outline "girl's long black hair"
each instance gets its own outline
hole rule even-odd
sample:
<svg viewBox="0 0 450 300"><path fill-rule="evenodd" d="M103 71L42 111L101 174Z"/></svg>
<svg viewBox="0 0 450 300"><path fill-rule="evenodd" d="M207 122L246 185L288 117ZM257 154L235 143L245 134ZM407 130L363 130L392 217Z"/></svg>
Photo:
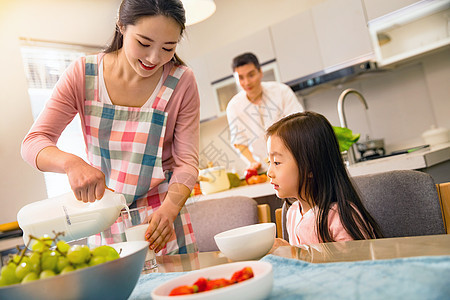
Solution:
<svg viewBox="0 0 450 300"><path fill-rule="evenodd" d="M322 242L334 242L329 230L328 217L330 209L335 202L337 205L338 213L345 230L356 240L376 238L382 237L381 229L375 220L365 208L347 173L344 163L339 150L339 145L330 122L322 114L307 111L305 112L292 114L278 121L268 128L266 132L267 136L277 135L294 156L299 170L299 195L305 195L306 199L301 199L309 203L311 207L318 206L318 212L316 220L318 238ZM304 193L300 190L304 186Z"/></svg>
<svg viewBox="0 0 450 300"><path fill-rule="evenodd" d="M185 29L185 24L186 20L184 7L180 0L123 0L118 11L118 18L113 38L110 44L104 51L106 53L114 52L122 48L123 44L123 36L119 28L119 23L123 26L131 25L135 25L140 18L148 16L158 16L160 15L172 18L177 22L180 27L180 36L182 35ZM172 61L177 65L183 65L185 64L175 53Z"/></svg>

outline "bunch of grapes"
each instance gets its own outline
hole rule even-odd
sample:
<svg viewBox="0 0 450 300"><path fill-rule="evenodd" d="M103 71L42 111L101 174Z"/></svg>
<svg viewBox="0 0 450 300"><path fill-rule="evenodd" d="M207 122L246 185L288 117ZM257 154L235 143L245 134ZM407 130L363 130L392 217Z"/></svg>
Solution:
<svg viewBox="0 0 450 300"><path fill-rule="evenodd" d="M119 254L113 247L105 245L91 249L86 245L70 245L62 240L58 240L58 236L63 233L56 233L54 238L50 238L48 235L38 238L30 235L30 241L27 246L17 254L12 255L6 265L1 268L0 283L0 287L20 283L24 283L40 279L47 278L60 274L64 274L79 269L99 264L119 258ZM31 251L27 249L32 242Z"/></svg>

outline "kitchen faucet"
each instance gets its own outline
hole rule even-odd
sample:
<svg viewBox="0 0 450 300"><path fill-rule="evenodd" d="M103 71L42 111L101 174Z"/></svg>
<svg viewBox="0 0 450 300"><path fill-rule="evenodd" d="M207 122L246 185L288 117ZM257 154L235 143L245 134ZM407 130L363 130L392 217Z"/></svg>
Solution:
<svg viewBox="0 0 450 300"><path fill-rule="evenodd" d="M360 93L354 89L345 89L340 95L338 100L337 109L341 127L347 128L346 117L345 118L344 105L344 101L347 96L352 93L356 94L361 101L364 105L367 111L368 107L367 103L364 98L361 93ZM355 162L355 156L354 145L353 145L348 149L350 150L343 153L347 152L348 164L354 164Z"/></svg>

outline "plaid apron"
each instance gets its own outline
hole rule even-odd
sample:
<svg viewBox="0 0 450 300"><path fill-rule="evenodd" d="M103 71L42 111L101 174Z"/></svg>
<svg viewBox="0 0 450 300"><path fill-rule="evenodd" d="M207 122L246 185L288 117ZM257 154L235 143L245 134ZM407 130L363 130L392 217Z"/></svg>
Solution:
<svg viewBox="0 0 450 300"><path fill-rule="evenodd" d="M149 214L157 210L161 205L168 190L168 185L172 173L162 168L162 153L167 117L166 106L178 82L186 68L182 66L174 66L157 95L151 107L132 107L118 106L100 102L98 90L98 67L101 55L86 56L85 71L85 113L87 156L90 164L104 172L107 186L124 195L130 208L145 206L150 207ZM174 234L164 248L158 254L160 255L198 252L189 215L184 205L174 222ZM107 230L95 236L89 237L88 244L93 245L108 244L126 241L122 220L120 216L113 226Z"/></svg>

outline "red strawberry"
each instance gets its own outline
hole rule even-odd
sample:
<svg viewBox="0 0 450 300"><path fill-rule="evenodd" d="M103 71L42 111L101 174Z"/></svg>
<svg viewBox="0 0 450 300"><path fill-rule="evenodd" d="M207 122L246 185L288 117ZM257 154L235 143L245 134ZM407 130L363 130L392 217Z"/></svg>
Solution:
<svg viewBox="0 0 450 300"><path fill-rule="evenodd" d="M206 290L208 281L206 278L202 277L201 277L193 284L198 287L198 292L202 292Z"/></svg>
<svg viewBox="0 0 450 300"><path fill-rule="evenodd" d="M207 283L207 287L206 290L210 290L224 287L232 284L232 282L224 278L220 278L220 279L209 280Z"/></svg>
<svg viewBox="0 0 450 300"><path fill-rule="evenodd" d="M241 270L234 273L231 279L231 281L237 283L251 278L255 276L254 275L252 270L250 267L246 267Z"/></svg>
<svg viewBox="0 0 450 300"><path fill-rule="evenodd" d="M180 286L175 288L170 292L169 296L184 295L188 294L192 294L195 293L194 288L195 287L191 286L183 285L185 286Z"/></svg>

